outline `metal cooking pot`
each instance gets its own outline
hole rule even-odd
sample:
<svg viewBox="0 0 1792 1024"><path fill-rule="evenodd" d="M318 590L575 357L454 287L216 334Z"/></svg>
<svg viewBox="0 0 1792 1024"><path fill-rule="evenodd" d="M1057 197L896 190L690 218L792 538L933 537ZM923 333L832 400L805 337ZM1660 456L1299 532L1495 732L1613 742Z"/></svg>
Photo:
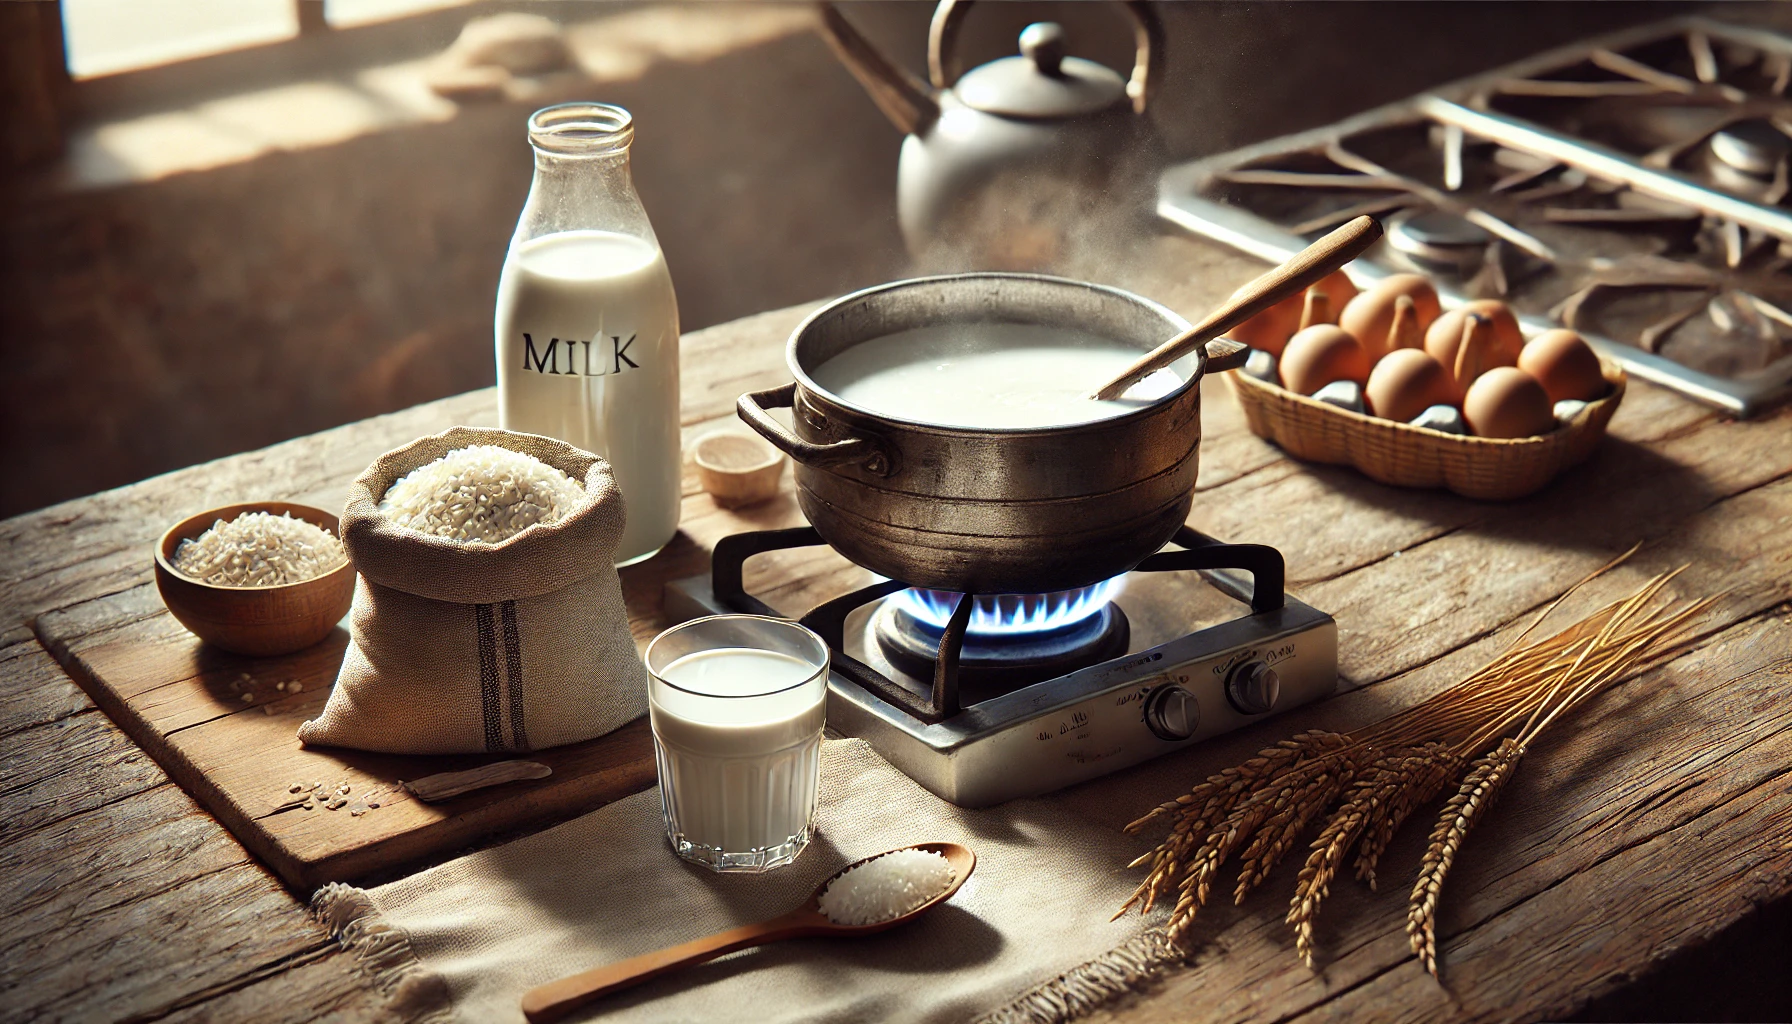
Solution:
<svg viewBox="0 0 1792 1024"><path fill-rule="evenodd" d="M1199 349L1174 365L1185 385L1145 407L1111 419L1047 428L961 428L916 422L854 406L817 385L808 372L848 347L895 332L953 322L1029 323L1078 329L1148 351L1189 326L1166 307L1118 289L1038 275L975 273L908 280L877 286L837 299L808 317L791 336L786 357L795 383L739 397L740 417L793 459L799 505L820 536L847 558L867 569L918 587L977 594L1043 593L1090 585L1128 571L1171 539L1189 513L1198 465L1200 378L1207 371L1233 368ZM765 411L792 407L794 434Z"/></svg>

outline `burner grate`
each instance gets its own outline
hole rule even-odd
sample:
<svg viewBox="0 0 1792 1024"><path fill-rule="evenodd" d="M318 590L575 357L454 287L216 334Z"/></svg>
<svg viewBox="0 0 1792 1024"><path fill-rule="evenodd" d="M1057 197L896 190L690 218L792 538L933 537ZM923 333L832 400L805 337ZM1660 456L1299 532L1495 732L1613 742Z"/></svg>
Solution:
<svg viewBox="0 0 1792 1024"><path fill-rule="evenodd" d="M798 620L814 631L833 649L835 671L923 722L940 722L962 711L960 684L967 630L977 595L958 595L943 627L928 672L933 682L927 694L918 693L845 653L845 619L859 607L911 588L899 581L885 580L821 604ZM1253 612L1262 613L1283 607L1284 567L1279 550L1264 545L1226 544L1184 526L1173 539L1182 550L1163 551L1150 556L1133 571L1148 572L1237 569L1252 574L1248 601ZM757 554L826 544L813 527L734 534L718 542L712 556L711 588L716 601L735 611L776 616L780 613L744 589L745 562ZM1123 635L1118 650L1126 649Z"/></svg>

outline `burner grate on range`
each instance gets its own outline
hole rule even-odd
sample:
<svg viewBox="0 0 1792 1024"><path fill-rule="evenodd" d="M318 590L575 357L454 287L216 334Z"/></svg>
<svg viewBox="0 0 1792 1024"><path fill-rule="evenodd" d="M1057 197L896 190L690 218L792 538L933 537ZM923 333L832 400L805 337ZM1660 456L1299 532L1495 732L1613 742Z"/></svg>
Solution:
<svg viewBox="0 0 1792 1024"><path fill-rule="evenodd" d="M899 643L909 664L918 664L925 649L921 636L937 643L927 668L916 675L932 679L930 690L921 694L845 653L846 617L860 607L910 588L900 581L884 580L819 605L798 620L818 633L833 651L833 670L922 722L940 722L962 711L960 684L965 668L966 635L980 596L955 595L946 621ZM1146 572L1234 569L1251 573L1250 608L1258 614L1283 607L1284 566L1279 550L1264 545L1224 544L1185 526L1173 537L1180 550L1159 551L1132 571ZM813 527L738 533L717 542L712 557L711 590L716 601L738 612L771 615L780 614L744 589L744 565L749 558L767 552L826 544ZM1117 645L1116 654L1125 652L1127 640L1123 617L1106 602L1101 609L1099 634L1070 646L1077 649L1073 657L1060 650L1052 654L1068 662ZM981 641L971 644L971 674L992 668L987 662L996 652ZM998 596L984 605L999 610L1004 599Z"/></svg>

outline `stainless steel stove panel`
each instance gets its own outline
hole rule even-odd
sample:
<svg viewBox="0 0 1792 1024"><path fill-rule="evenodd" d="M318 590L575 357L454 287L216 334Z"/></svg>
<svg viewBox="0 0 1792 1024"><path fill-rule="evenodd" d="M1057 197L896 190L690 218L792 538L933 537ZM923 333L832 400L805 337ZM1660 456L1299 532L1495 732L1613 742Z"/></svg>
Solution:
<svg viewBox="0 0 1792 1024"><path fill-rule="evenodd" d="M1336 687L1337 626L1330 617L1292 599L1281 610L1249 616L987 701L938 724L921 723L848 682L830 688L829 724L845 734L863 737L891 762L935 794L960 806L978 807L1047 792L1131 766L1243 726L1262 715L1246 715L1233 706L1226 693L1229 674L1254 659L1273 666L1281 678L1277 712L1329 696ZM1156 690L1178 686L1191 695L1197 712L1195 730L1185 739L1168 741L1155 733L1147 720L1147 706Z"/></svg>

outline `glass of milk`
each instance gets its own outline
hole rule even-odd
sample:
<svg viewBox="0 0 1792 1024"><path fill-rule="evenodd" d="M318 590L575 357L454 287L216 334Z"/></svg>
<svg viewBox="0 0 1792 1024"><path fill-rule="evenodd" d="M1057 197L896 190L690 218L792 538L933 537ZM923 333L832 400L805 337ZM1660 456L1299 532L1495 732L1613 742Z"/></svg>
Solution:
<svg viewBox="0 0 1792 1024"><path fill-rule="evenodd" d="M759 872L791 863L808 844L817 799L820 746L825 717L829 655L827 646L813 631L793 622L764 616L731 614L694 619L664 631L647 647L645 659L650 675L650 712L665 822L670 843L678 856L721 872Z"/></svg>
<svg viewBox="0 0 1792 1024"><path fill-rule="evenodd" d="M619 566L646 559L663 547L676 531L680 511L679 323L673 287L657 239L632 184L628 160L635 129L629 112L613 105L585 102L544 107L529 118L528 133L535 160L534 178L500 275L494 321L500 427L552 437L607 459L626 504L626 524L614 557Z"/></svg>

